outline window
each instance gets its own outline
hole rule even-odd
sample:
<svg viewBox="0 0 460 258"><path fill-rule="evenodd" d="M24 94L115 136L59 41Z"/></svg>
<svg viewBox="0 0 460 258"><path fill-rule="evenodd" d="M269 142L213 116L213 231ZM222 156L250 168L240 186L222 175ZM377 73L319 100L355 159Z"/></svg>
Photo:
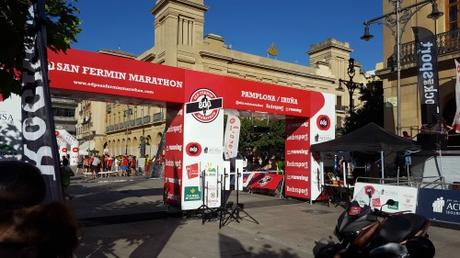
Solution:
<svg viewBox="0 0 460 258"><path fill-rule="evenodd" d="M456 30L459 26L460 25L458 17L459 17L460 4L460 0L449 0L445 2L448 10L444 13L446 13L447 32L448 31Z"/></svg>

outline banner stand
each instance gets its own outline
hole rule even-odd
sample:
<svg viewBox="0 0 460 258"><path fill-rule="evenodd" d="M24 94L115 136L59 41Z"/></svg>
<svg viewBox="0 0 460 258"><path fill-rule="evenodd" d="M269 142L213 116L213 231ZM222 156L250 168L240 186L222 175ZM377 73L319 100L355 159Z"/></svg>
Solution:
<svg viewBox="0 0 460 258"><path fill-rule="evenodd" d="M211 214L212 215L215 210L215 209L210 208L207 204L208 200L208 183L206 180L206 170L202 170L201 167L201 162L200 164L201 177L202 193L202 204L197 210L201 216L202 220L202 224L204 224L207 220L211 220L212 218Z"/></svg>
<svg viewBox="0 0 460 258"><path fill-rule="evenodd" d="M229 215L225 220L223 224L219 225L219 227L220 227L227 224L232 217L236 222L240 223L244 218L249 218L250 221L256 224L261 224L244 209L244 205L243 203L239 203L239 193L240 189L239 187L240 181L240 177L242 177L242 174L238 168L236 169L235 180L236 199L236 203ZM242 213L246 214L243 218L240 214Z"/></svg>

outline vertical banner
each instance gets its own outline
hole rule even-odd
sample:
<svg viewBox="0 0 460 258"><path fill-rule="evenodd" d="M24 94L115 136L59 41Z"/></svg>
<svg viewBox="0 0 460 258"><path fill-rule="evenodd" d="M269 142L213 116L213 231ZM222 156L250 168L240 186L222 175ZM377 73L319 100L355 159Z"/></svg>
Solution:
<svg viewBox="0 0 460 258"><path fill-rule="evenodd" d="M439 89L437 53L437 47L436 38L430 30L422 27L413 27L413 31L415 35L417 58L418 82L418 86L420 93L422 124L425 125L434 125L438 123L440 113L439 104Z"/></svg>
<svg viewBox="0 0 460 258"><path fill-rule="evenodd" d="M328 141L335 139L335 130L336 118L335 114L336 96L333 94L322 93L324 98L324 104L318 112L312 116L311 120L310 129L310 144L316 144ZM311 192L311 199L316 200L320 195L323 189L324 182L324 178L323 169L318 156L315 155L319 153L308 153L311 157L310 167L311 177L310 184Z"/></svg>
<svg viewBox="0 0 460 258"><path fill-rule="evenodd" d="M20 160L22 156L22 137L21 126L22 122L21 115L21 97L13 93L8 98L2 99L0 94L0 160L7 159L15 159Z"/></svg>
<svg viewBox="0 0 460 258"><path fill-rule="evenodd" d="M455 59L454 58L456 70L456 84L455 88L456 104L456 111L452 125L456 133L460 133L460 63Z"/></svg>
<svg viewBox="0 0 460 258"><path fill-rule="evenodd" d="M239 140L241 126L241 122L239 118L239 113L235 110L226 110L227 115L227 119L225 131L224 142L224 156L226 160L237 157L238 152Z"/></svg>
<svg viewBox="0 0 460 258"><path fill-rule="evenodd" d="M184 148L183 161L184 167L182 179L182 201L181 206L182 210L191 210L199 208L203 204L211 208L220 207L221 193L220 173L223 173L223 121L224 115L223 108L223 99L214 92L208 88L198 88L191 93L187 103L185 104L184 125Z"/></svg>
<svg viewBox="0 0 460 258"><path fill-rule="evenodd" d="M285 197L294 197L304 199L309 199L311 195L310 182L310 157L309 153L310 145L310 122L305 118L288 118L286 121L286 132L287 138L285 141Z"/></svg>
<svg viewBox="0 0 460 258"><path fill-rule="evenodd" d="M164 174L164 200L167 204L180 207L183 160L183 148L184 122L183 109L182 105L167 105L167 128L164 137L165 141ZM198 171L198 166L187 168L189 170L189 176L193 176L197 177ZM156 160L161 160L161 153L164 151L160 147Z"/></svg>
<svg viewBox="0 0 460 258"><path fill-rule="evenodd" d="M22 160L29 163L33 164L39 168L45 180L47 187L47 201L58 200L62 200L62 194L59 170L59 160L56 139L54 133L54 122L52 114L50 97L48 85L47 56L46 58L46 32L44 26L37 22L40 16L44 17L44 1L32 1L32 5L29 8L26 16L24 47L25 55L23 63L21 96L22 98L22 121L23 143L23 152Z"/></svg>

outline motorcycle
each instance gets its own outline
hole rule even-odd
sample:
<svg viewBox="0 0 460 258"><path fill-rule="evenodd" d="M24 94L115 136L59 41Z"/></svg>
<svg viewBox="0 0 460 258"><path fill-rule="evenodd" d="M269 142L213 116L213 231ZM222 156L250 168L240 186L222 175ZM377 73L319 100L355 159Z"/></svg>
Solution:
<svg viewBox="0 0 460 258"><path fill-rule="evenodd" d="M421 258L430 258L434 257L435 249L428 237L427 231L430 225L430 221L422 216L412 213L407 212L388 213L381 210L385 206L391 206L395 204L395 201L390 199L378 209L373 209L368 205L360 206L358 202L354 201L350 203L343 213L339 217L334 232L339 242L330 241L326 243L317 242L314 252L315 258L344 258L351 257L356 258L363 257L378 258L382 257L389 258L393 257L408 258L420 257Z"/></svg>

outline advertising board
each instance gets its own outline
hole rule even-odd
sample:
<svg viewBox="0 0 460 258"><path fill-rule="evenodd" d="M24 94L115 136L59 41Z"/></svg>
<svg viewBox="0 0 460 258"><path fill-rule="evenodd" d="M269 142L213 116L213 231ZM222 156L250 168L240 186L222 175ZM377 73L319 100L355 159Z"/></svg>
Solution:
<svg viewBox="0 0 460 258"><path fill-rule="evenodd" d="M440 189L435 189L421 188L419 190L417 210L417 214L422 215L429 219L441 221L451 223L460 224L460 191Z"/></svg>
<svg viewBox="0 0 460 258"><path fill-rule="evenodd" d="M405 186L401 186L382 184L373 184L367 183L357 182L354 187L353 199L357 201L361 206L368 205L376 209L380 209L383 205L382 211L391 213L395 212L408 211L415 213L417 204L418 189L414 187ZM395 200L395 204L391 206L387 205L383 206L385 203L390 199Z"/></svg>

